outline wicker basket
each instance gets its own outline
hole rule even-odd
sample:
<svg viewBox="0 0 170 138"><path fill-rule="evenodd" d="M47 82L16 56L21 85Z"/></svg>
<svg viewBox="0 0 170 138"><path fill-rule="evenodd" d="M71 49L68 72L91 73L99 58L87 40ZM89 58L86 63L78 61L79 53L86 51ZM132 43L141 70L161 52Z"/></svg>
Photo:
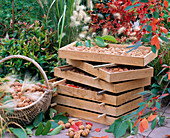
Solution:
<svg viewBox="0 0 170 138"><path fill-rule="evenodd" d="M52 91L50 90L49 89L49 85L47 77L45 73L41 67L37 62L30 58L24 56L18 55L11 55L13 56L9 56L1 60L0 59L0 64L7 60L15 58L18 58L26 60L31 62L39 69L45 80L45 83L47 87L47 89L44 93L38 100L31 104L27 106L19 108L14 108L12 114L7 114L4 119L7 121L12 121L17 123L21 125L26 125L32 122L35 118L41 111L45 112L48 108L51 102L52 95ZM4 115L7 111L3 108L1 106L0 111L0 115Z"/></svg>

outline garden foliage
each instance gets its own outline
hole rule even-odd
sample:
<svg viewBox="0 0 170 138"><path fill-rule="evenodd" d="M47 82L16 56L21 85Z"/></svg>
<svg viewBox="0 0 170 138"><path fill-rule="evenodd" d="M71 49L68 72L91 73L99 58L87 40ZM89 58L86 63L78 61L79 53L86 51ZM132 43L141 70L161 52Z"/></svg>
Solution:
<svg viewBox="0 0 170 138"><path fill-rule="evenodd" d="M137 1L133 0L119 0L115 1L98 2L95 6L95 10L91 12L92 21L90 25L93 29L93 31L98 32L102 32L103 29L107 29L111 35L115 36L119 42L127 42L127 40L132 40L135 45L131 46L135 49L142 45L142 44L147 43L151 44L152 48L152 51L155 52L160 49L160 39L163 41L168 42L168 39L166 37L168 31L164 26L164 17L165 17L164 13L170 15L170 13L168 9L169 6L168 1L164 0L156 1L158 0L141 0ZM132 24L136 22L137 20L139 24L135 26ZM169 23L169 19L166 19L167 23Z"/></svg>

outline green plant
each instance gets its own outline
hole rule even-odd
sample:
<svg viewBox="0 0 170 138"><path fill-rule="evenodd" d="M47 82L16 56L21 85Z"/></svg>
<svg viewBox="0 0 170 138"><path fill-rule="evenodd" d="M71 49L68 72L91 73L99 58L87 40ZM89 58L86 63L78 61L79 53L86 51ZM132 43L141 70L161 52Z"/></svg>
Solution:
<svg viewBox="0 0 170 138"><path fill-rule="evenodd" d="M35 21L35 23L30 25L24 22L23 23L19 22L14 26L18 28L19 29L14 32L14 38L10 38L6 37L0 41L0 52L1 58L3 58L10 55L22 55L27 56L33 59L39 63L45 71L48 77L53 76L53 68L58 65L57 64L57 53L55 49L56 45L55 39L54 38L55 34L52 30L52 29L46 27L45 23L40 23L39 21ZM26 70L34 76L38 73L38 69L37 69L30 63L29 63L22 60L14 59L10 61L6 61L4 64L0 65L1 71L1 76L3 76L10 72L20 75L25 74L25 70Z"/></svg>
<svg viewBox="0 0 170 138"><path fill-rule="evenodd" d="M156 84L155 82L152 86L152 90L150 91L145 91L140 93L141 95L150 94L149 99L148 97L147 101L139 103L139 108L135 111L125 116L122 116L113 123L106 131L106 132L113 133L115 137L119 137L123 136L128 130L129 135L128 133L125 137L129 136L130 135L137 135L138 131L138 128L141 133L143 133L149 127L149 123L147 122L152 122L151 127L152 130L157 126L155 125L161 126L163 123L165 119L164 112L165 114L165 111L170 104L170 102L168 103L163 112L158 111L161 107L162 106L161 102L163 98L167 98L170 99L169 94L170 96L170 70L169 66L165 65L161 72L158 75L165 71L165 70L168 71L164 73L166 77L163 77L164 81L166 81L166 85L161 86L161 84ZM147 108L151 109L145 113L144 114L144 110ZM148 136L149 136L152 131L148 134Z"/></svg>
<svg viewBox="0 0 170 138"><path fill-rule="evenodd" d="M33 0L28 0L22 1L16 0L18 1L14 1L14 7L12 10L12 2L11 0L0 0L0 37L3 37L7 34L5 33L12 34L13 30L12 24L13 25L12 19L14 18L14 24L18 22L19 21L24 22L28 22L32 24L35 20L40 20L42 19L41 12L42 14L42 9L40 7L38 3ZM12 11L14 9L14 14L12 14ZM14 30L16 29L14 25Z"/></svg>
<svg viewBox="0 0 170 138"><path fill-rule="evenodd" d="M108 41L113 43L117 43L117 41L114 37L109 35L106 35L101 37L99 36L98 36L93 40L92 40L96 45L100 47L105 47L109 44L104 41ZM91 40L85 40L85 46L88 47L93 47L93 45L91 41ZM79 41L76 43L76 47L79 46L84 46L82 42Z"/></svg>

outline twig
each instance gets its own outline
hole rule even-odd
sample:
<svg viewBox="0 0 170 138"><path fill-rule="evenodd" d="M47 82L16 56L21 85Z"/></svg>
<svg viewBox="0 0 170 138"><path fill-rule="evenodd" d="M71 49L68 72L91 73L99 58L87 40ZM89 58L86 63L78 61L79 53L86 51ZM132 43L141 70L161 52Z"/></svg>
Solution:
<svg viewBox="0 0 170 138"><path fill-rule="evenodd" d="M163 115L167 109L170 104L170 101L167 106L165 108L162 114Z"/></svg>

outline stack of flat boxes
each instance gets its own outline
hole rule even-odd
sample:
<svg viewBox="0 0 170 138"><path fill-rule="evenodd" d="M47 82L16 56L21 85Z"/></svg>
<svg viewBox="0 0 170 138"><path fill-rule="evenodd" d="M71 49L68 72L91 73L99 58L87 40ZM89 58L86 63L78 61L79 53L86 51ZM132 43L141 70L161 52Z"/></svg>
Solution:
<svg viewBox="0 0 170 138"><path fill-rule="evenodd" d="M156 57L156 54L151 52L142 58L136 57L129 57L110 55L106 55L94 53L83 52L75 51L71 51L66 48L72 45L75 45L76 42L73 43L64 47L59 50L59 56L62 58L66 58L67 63L69 64L68 66L56 67L54 69L54 76L64 78L58 81L52 80L52 85L57 88L52 101L58 104L54 108L59 112L67 112L70 116L88 120L90 121L97 122L102 124L111 125L114 121L116 119L123 115L130 113L138 108L138 103L143 101L143 98L137 93L144 91L144 87L150 85L153 74L153 67L148 67L145 65ZM113 68L121 66L129 68L129 65L133 66L134 70L123 71L121 72L115 72L111 73L102 69L105 67L113 66ZM124 47L121 45L111 45L109 46ZM108 56L106 59L102 58ZM115 64L111 64L109 63L117 63ZM66 85L70 83L72 85Z"/></svg>

